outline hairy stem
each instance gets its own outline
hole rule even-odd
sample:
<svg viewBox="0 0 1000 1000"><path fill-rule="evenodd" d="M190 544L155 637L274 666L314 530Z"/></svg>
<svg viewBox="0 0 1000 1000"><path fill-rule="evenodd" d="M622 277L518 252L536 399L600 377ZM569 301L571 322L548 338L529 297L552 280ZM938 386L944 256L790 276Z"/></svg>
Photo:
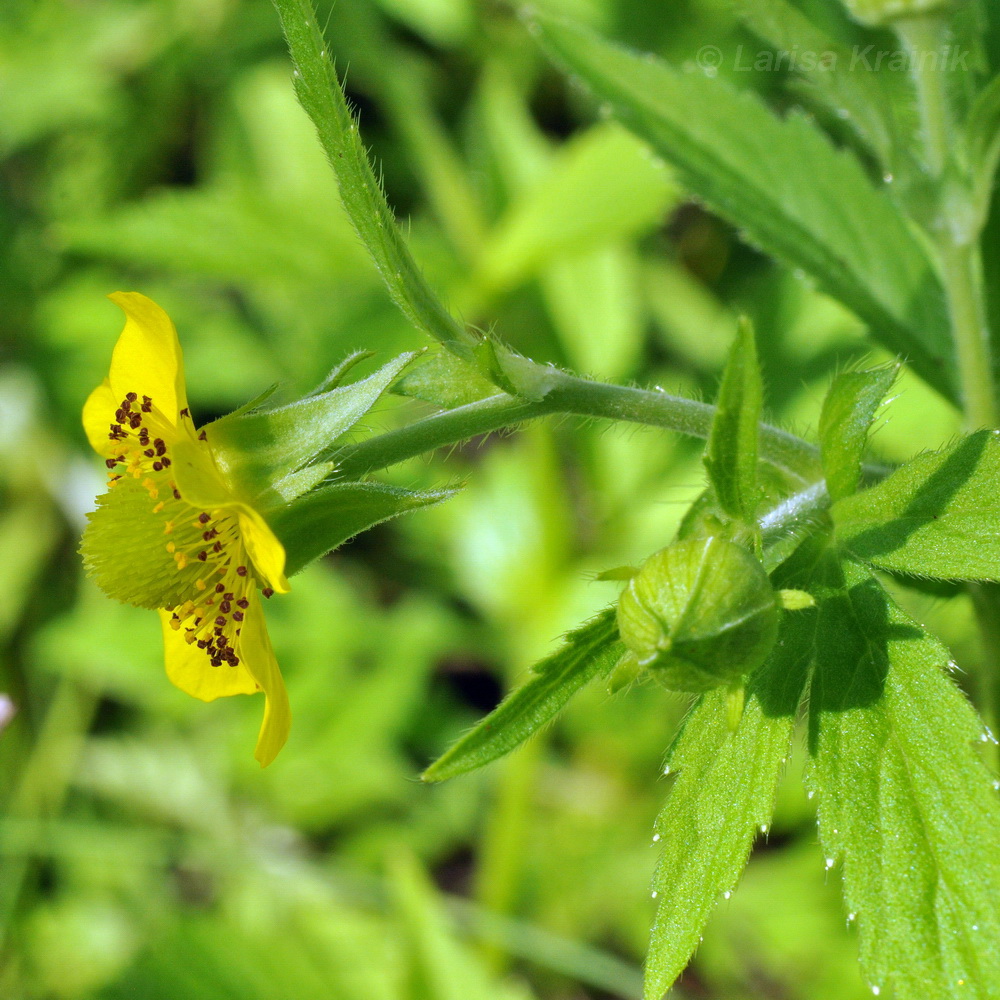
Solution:
<svg viewBox="0 0 1000 1000"><path fill-rule="evenodd" d="M919 16L898 21L896 30L906 48L920 114L925 163L939 187L939 210L931 225L931 235L937 245L960 377L966 422L970 429L997 426L997 409L989 333L984 300L979 236L967 192L956 190L948 168L956 132L948 92L946 49L948 41L948 20L939 16Z"/></svg>
<svg viewBox="0 0 1000 1000"><path fill-rule="evenodd" d="M550 369L544 369L549 388L541 401L529 401L501 394L437 414L403 427L345 447L336 454L337 478L354 479L367 473L476 436L508 428L541 416L559 414L604 418L661 427L691 436L707 439L714 414L714 406L668 393L594 382ZM761 460L803 483L815 478L818 465L818 450L811 444L776 427L762 424L760 442Z"/></svg>

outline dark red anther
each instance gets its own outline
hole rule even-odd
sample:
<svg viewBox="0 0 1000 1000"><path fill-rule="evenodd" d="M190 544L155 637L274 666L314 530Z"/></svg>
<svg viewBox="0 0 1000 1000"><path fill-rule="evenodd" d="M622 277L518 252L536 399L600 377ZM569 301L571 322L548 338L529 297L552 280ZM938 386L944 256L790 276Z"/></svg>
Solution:
<svg viewBox="0 0 1000 1000"><path fill-rule="evenodd" d="M198 438L199 440L203 441L207 441L207 435L205 431L204 430L199 433Z"/></svg>
<svg viewBox="0 0 1000 1000"><path fill-rule="evenodd" d="M152 467L154 471L162 471L163 467L162 462L156 461L158 462L154 462Z"/></svg>
<svg viewBox="0 0 1000 1000"><path fill-rule="evenodd" d="M242 611L234 611L232 616L234 621L238 622L242 622L244 619L244 615Z"/></svg>
<svg viewBox="0 0 1000 1000"><path fill-rule="evenodd" d="M223 549L222 542L217 542L212 546L212 551L216 553L221 553Z"/></svg>
<svg viewBox="0 0 1000 1000"><path fill-rule="evenodd" d="M145 449L143 453L145 456L150 458L154 457L155 453L153 449Z"/></svg>
<svg viewBox="0 0 1000 1000"><path fill-rule="evenodd" d="M213 528L203 532L203 540L208 541L214 538L218 535L218 530Z"/></svg>
<svg viewBox="0 0 1000 1000"><path fill-rule="evenodd" d="M228 614L231 610L231 603L227 600L223 600L220 606L220 611L224 614Z"/></svg>
<svg viewBox="0 0 1000 1000"><path fill-rule="evenodd" d="M198 520L203 524L208 523L211 519L209 513L204 512L199 515Z"/></svg>
<svg viewBox="0 0 1000 1000"><path fill-rule="evenodd" d="M207 560L207 553L204 549L197 554L197 559L203 562Z"/></svg>
<svg viewBox="0 0 1000 1000"><path fill-rule="evenodd" d="M142 420L141 415L134 413L129 415L129 424L132 429L137 429L141 426Z"/></svg>
<svg viewBox="0 0 1000 1000"><path fill-rule="evenodd" d="M242 609L246 609L249 605L249 601L245 598L241 598L236 602L238 607Z"/></svg>
<svg viewBox="0 0 1000 1000"><path fill-rule="evenodd" d="M273 597L274 590L269 587L265 587L262 591L263 597L268 598Z"/></svg>
<svg viewBox="0 0 1000 1000"><path fill-rule="evenodd" d="M162 465L165 469L171 465L171 461L168 457L164 456L162 459Z"/></svg>
<svg viewBox="0 0 1000 1000"><path fill-rule="evenodd" d="M138 398L136 393L132 391L126 393L126 398L129 402L133 402Z"/></svg>
<svg viewBox="0 0 1000 1000"><path fill-rule="evenodd" d="M236 571L238 576L242 577L246 577L247 573L247 567L242 565L237 567Z"/></svg>
<svg viewBox="0 0 1000 1000"><path fill-rule="evenodd" d="M225 585L222 583L218 583L215 588L216 593L224 593L225 589Z"/></svg>
<svg viewBox="0 0 1000 1000"><path fill-rule="evenodd" d="M180 410L180 416L190 418L190 414L189 409L186 407Z"/></svg>
<svg viewBox="0 0 1000 1000"><path fill-rule="evenodd" d="M162 439L158 438L153 440L153 444L156 450L157 455L162 456L166 452L166 448L165 444Z"/></svg>
<svg viewBox="0 0 1000 1000"><path fill-rule="evenodd" d="M175 487L173 490L173 495L175 499L180 500L182 499L180 492Z"/></svg>
<svg viewBox="0 0 1000 1000"><path fill-rule="evenodd" d="M105 460L106 467L109 469L113 469L118 463L118 458L109 458Z"/></svg>
<svg viewBox="0 0 1000 1000"><path fill-rule="evenodd" d="M140 407L142 411L147 413L151 412L152 401L150 397L143 395L143 401Z"/></svg>
<svg viewBox="0 0 1000 1000"><path fill-rule="evenodd" d="M120 424L126 420L126 412L123 408L119 407L115 412L116 419Z"/></svg>
<svg viewBox="0 0 1000 1000"><path fill-rule="evenodd" d="M210 662L213 667L221 666L222 660L216 656L211 658Z"/></svg>
<svg viewBox="0 0 1000 1000"><path fill-rule="evenodd" d="M198 648L203 650L207 648L209 644L207 640L197 640L196 644Z"/></svg>
<svg viewBox="0 0 1000 1000"><path fill-rule="evenodd" d="M222 615L216 617L215 622L217 626L221 627L225 626L226 622L226 618Z"/></svg>

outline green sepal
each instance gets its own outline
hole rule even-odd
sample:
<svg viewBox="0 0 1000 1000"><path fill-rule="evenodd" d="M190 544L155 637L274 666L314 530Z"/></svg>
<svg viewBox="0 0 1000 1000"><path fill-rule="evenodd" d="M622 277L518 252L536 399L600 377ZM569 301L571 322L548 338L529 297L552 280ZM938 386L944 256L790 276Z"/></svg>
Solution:
<svg viewBox="0 0 1000 1000"><path fill-rule="evenodd" d="M292 475L330 451L333 444L363 418L416 355L409 353L399 356L365 379L302 399L278 408L231 414L209 424L203 430L220 471L228 481L234 493L264 511L288 502L295 487L307 489L316 484L307 477L295 479Z"/></svg>
<svg viewBox="0 0 1000 1000"><path fill-rule="evenodd" d="M561 648L535 665L532 677L522 686L506 697L500 705L428 768L421 777L426 781L442 781L474 770L510 752L551 720L584 685L597 676L608 677L619 661L623 650L618 638L615 607L603 611L593 619L568 634Z"/></svg>
<svg viewBox="0 0 1000 1000"><path fill-rule="evenodd" d="M337 388L342 385L350 372L360 363L374 356L376 352L366 349L362 349L353 352L333 367L323 380L309 395L319 395Z"/></svg>
<svg viewBox="0 0 1000 1000"><path fill-rule="evenodd" d="M752 327L747 320L741 319L734 342L730 350L716 402L716 412L704 458L710 481L721 509L728 517L755 525L755 516L760 497L757 476L759 430L763 401L762 382Z"/></svg>
<svg viewBox="0 0 1000 1000"><path fill-rule="evenodd" d="M475 402L497 394L497 387L482 375L475 365L440 347L432 346L413 364L406 370L392 388L393 393L429 402L444 409L449 409Z"/></svg>
<svg viewBox="0 0 1000 1000"><path fill-rule="evenodd" d="M445 490L417 492L400 489L374 482L352 482L335 484L308 492L290 504L269 514L269 525L286 550L286 572L289 576L299 571L315 559L336 548L354 536L375 525L408 512L439 503L452 497L457 490Z"/></svg>
<svg viewBox="0 0 1000 1000"><path fill-rule="evenodd" d="M839 544L858 561L896 572L946 580L1000 580L1000 462L1000 432L984 430L963 438L950 447L912 459L879 484L836 502L831 511Z"/></svg>
<svg viewBox="0 0 1000 1000"><path fill-rule="evenodd" d="M862 460L871 426L899 371L899 362L874 369L842 372L833 381L823 403L819 424L821 457L829 495L834 501L855 493L861 478Z"/></svg>

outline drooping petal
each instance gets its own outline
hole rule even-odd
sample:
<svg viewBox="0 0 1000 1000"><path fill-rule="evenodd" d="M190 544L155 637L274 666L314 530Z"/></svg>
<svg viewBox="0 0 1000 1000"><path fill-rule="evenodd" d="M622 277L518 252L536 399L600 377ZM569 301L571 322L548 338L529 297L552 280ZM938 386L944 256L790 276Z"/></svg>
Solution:
<svg viewBox="0 0 1000 1000"><path fill-rule="evenodd" d="M242 663L235 668L226 664L216 667L211 666L206 653L195 644L186 642L184 630L176 630L171 627L171 611L159 610L163 634L166 672L172 683L186 693L206 702L217 698L239 694L252 694L258 690L258 684Z"/></svg>
<svg viewBox="0 0 1000 1000"><path fill-rule="evenodd" d="M263 768L272 762L287 740L291 723L291 712L286 690L267 631L262 605L255 589L250 596L241 635L241 650L242 662L264 692L266 698L264 715L255 751L255 757Z"/></svg>
<svg viewBox="0 0 1000 1000"><path fill-rule="evenodd" d="M116 401L110 386L110 381L107 378L91 393L83 407L82 422L90 444L98 454L106 458L111 456L117 449L114 442L109 438L109 429L115 418L115 412L121 400Z"/></svg>
<svg viewBox="0 0 1000 1000"><path fill-rule="evenodd" d="M151 397L159 412L176 427L179 421L179 411L187 405L182 353L174 325L164 310L146 296L136 292L115 292L108 297L126 313L126 323L113 352L109 378L111 391L117 405L129 391Z"/></svg>
<svg viewBox="0 0 1000 1000"><path fill-rule="evenodd" d="M255 567L271 588L278 593L287 593L291 589L284 572L286 556L284 548L261 515L247 505L241 504L236 507L238 515L243 542Z"/></svg>

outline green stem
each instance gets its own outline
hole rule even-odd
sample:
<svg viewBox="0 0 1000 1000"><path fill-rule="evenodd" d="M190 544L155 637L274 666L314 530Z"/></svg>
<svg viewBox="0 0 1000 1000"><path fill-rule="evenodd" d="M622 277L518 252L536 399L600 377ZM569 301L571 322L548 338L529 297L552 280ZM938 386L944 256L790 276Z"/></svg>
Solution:
<svg viewBox="0 0 1000 1000"><path fill-rule="evenodd" d="M338 478L355 479L367 473L482 434L501 430L541 416L563 414L610 419L666 428L682 434L707 439L716 409L711 405L667 393L595 382L543 367L548 387L544 398L535 402L500 394L441 413L341 449L336 456ZM815 478L818 466L818 450L807 442L774 426L761 424L760 459L803 484Z"/></svg>
<svg viewBox="0 0 1000 1000"><path fill-rule="evenodd" d="M989 331L984 302L979 233L968 221L974 217L968 194L956 191L961 197L954 200L947 195L954 189L949 167L955 131L947 87L947 69L944 58L948 26L947 20L939 16L920 16L897 21L896 30L907 51L920 114L925 158L928 168L939 189L939 211L932 223L931 235L937 245L960 377L966 422L970 429L997 426L997 410Z"/></svg>
<svg viewBox="0 0 1000 1000"><path fill-rule="evenodd" d="M969 221L976 218L970 193L955 188L949 172L950 148L954 133L945 69L941 58L946 40L947 20L936 15L902 20L896 30L907 49L919 106L927 165L939 188L939 211L931 226L931 235L937 246L961 384L966 425L971 429L996 426L998 417L989 328L986 312L980 243L981 226ZM969 590L983 646L979 683L980 706L995 728L1000 720L1000 589L995 584L971 584Z"/></svg>

